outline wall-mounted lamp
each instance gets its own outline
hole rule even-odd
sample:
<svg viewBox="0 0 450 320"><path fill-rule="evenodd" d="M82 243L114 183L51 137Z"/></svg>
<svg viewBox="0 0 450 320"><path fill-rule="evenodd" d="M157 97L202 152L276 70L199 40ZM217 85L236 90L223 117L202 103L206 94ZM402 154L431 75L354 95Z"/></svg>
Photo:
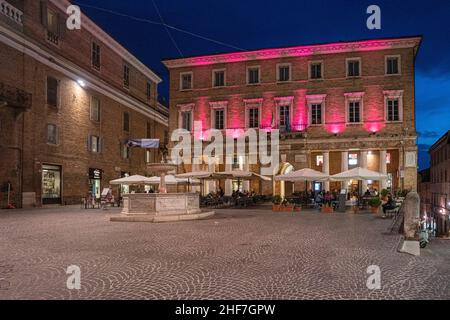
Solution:
<svg viewBox="0 0 450 320"><path fill-rule="evenodd" d="M80 79L78 80L77 81L77 82L79 86L84 88L86 86L86 82L84 80Z"/></svg>

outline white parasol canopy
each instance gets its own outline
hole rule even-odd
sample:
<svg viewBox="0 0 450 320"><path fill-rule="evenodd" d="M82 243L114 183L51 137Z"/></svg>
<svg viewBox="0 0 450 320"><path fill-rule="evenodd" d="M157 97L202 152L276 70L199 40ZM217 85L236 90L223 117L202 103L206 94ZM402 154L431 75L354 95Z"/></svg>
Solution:
<svg viewBox="0 0 450 320"><path fill-rule="evenodd" d="M199 171L195 172L192 172L180 174L176 175L175 177L179 179L214 179L214 173L213 173L206 171Z"/></svg>
<svg viewBox="0 0 450 320"><path fill-rule="evenodd" d="M195 179L190 181L187 179L183 179L177 178L173 175L169 175L165 176L165 183L168 185L186 184L191 183L199 183L199 181ZM149 178L150 182L149 184L154 185L159 185L161 182L161 178L156 176Z"/></svg>
<svg viewBox="0 0 450 320"><path fill-rule="evenodd" d="M354 169L334 175L330 177L331 182L332 181L337 181L358 180L384 180L388 179L388 175L384 174L359 167Z"/></svg>
<svg viewBox="0 0 450 320"><path fill-rule="evenodd" d="M268 181L272 181L272 179L250 171L234 170L236 171L228 171L215 173L214 176L218 178L225 179L230 179L249 180L257 180Z"/></svg>
<svg viewBox="0 0 450 320"><path fill-rule="evenodd" d="M112 185L150 185L151 183L150 178L144 176L138 175L134 175L132 176L126 177L110 181L111 186Z"/></svg>
<svg viewBox="0 0 450 320"><path fill-rule="evenodd" d="M308 181L324 181L329 179L329 175L312 169L306 168L284 175L280 175L275 178L276 181L287 181L291 182Z"/></svg>

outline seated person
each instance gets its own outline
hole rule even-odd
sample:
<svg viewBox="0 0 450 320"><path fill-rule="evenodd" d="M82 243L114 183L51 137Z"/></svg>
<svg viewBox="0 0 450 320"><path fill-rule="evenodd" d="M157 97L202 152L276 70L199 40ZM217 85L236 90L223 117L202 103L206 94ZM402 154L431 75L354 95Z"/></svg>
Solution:
<svg viewBox="0 0 450 320"><path fill-rule="evenodd" d="M388 195L388 199L386 203L382 205L383 209L384 216L385 214L386 216L386 212L390 210L393 210L397 208L397 205L395 201L392 196L393 195Z"/></svg>

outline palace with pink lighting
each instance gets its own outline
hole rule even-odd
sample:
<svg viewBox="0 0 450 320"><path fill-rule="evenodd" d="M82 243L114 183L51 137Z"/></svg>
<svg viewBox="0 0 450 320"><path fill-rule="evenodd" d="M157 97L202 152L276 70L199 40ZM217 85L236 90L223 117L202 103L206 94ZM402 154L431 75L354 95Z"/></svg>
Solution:
<svg viewBox="0 0 450 320"><path fill-rule="evenodd" d="M261 129L269 132L274 129L279 129L281 134L280 149L280 165L273 175L286 173L308 167L329 174L336 174L355 167L363 167L388 174L389 181L363 181L363 188L417 189L417 138L415 120L415 59L422 40L420 36L407 37L333 43L261 50L167 60L162 61L170 71L170 132L180 127L192 132L196 121L200 121L204 130L211 128L239 133L248 128ZM306 187L302 182L294 185L286 182L257 182L245 182L242 188L266 194L280 194L284 196ZM259 165L249 165L245 158L234 160L234 164L198 165L185 164L179 168L180 172L204 170L221 171L237 168L260 172ZM343 187L340 182L318 183L308 187L322 188L326 190L350 187L358 182L354 181ZM221 182L226 194L230 194L238 184L231 181ZM218 186L211 182L208 187L211 192Z"/></svg>

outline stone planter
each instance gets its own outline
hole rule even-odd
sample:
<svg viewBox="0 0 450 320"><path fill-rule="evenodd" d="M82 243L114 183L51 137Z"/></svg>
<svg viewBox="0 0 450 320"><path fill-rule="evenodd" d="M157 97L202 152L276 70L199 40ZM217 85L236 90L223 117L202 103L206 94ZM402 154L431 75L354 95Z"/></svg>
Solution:
<svg viewBox="0 0 450 320"><path fill-rule="evenodd" d="M374 214L378 214L380 209L380 206L376 207L371 207L371 212Z"/></svg>
<svg viewBox="0 0 450 320"><path fill-rule="evenodd" d="M325 207L325 206L321 208L321 212L326 214L330 214L334 213L334 209L331 207Z"/></svg>
<svg viewBox="0 0 450 320"><path fill-rule="evenodd" d="M281 210L281 205L279 204L273 204L272 209L273 212L280 212Z"/></svg>

